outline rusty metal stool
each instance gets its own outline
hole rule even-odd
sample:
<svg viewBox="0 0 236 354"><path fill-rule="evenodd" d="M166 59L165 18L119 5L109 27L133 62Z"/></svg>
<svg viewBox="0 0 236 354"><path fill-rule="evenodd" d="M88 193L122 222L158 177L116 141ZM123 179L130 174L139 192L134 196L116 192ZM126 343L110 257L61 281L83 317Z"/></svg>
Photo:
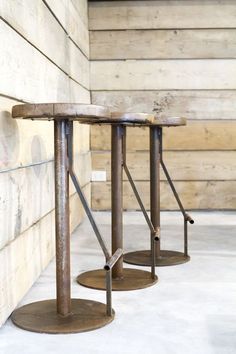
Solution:
<svg viewBox="0 0 236 354"><path fill-rule="evenodd" d="M54 120L54 144L55 166L55 213L56 235L56 270L57 298L49 300L35 302L21 307L15 310L12 315L12 321L19 327L33 332L54 333L74 333L92 330L104 326L113 320L114 316L114 312L111 305L111 291L112 285L111 270L114 265L122 256L122 250L116 249L112 257L110 255L101 236L98 239L106 257L105 271L106 275L107 304L85 299L71 299L70 258L69 202L69 173L75 185L87 214L91 216L86 200L80 187L73 170L73 160L72 156L73 152L72 132L74 120L81 122L85 119L96 120L102 117L109 117L110 115L108 108L100 106L79 104L57 104L32 104L18 105L13 107L12 116L18 118L37 120Z"/></svg>
<svg viewBox="0 0 236 354"><path fill-rule="evenodd" d="M111 125L112 134L111 163L111 176L112 191L111 195L112 203L112 253L117 249L123 249L123 229L122 216L123 212L122 199L122 188L123 180L122 176L123 168L123 163L125 158L124 153L124 145L125 127L128 125L141 125L146 123L154 116L146 114L133 114L113 113L110 119L100 119L96 122L89 120L85 123L94 124L106 124ZM150 264L151 268L151 272L130 268L123 268L123 257L120 258L113 268L112 273L112 290L124 291L140 289L148 287L156 283L158 279L155 273L155 254L153 253L152 258L153 262ZM86 287L103 290L106 288L105 278L106 280L105 270L99 269L83 273L77 277L78 283ZM152 233L152 251L155 251L154 243L156 239L156 234Z"/></svg>
<svg viewBox="0 0 236 354"><path fill-rule="evenodd" d="M151 223L155 231L158 233L159 239L155 244L155 252L156 258L155 262L156 266L168 266L181 264L189 261L190 259L188 252L188 236L187 223L193 224L194 222L192 218L186 213L163 160L162 135L162 127L174 127L186 125L186 119L177 117L161 119L157 117L154 117L152 124L145 124L149 127L150 139L150 205ZM170 250L161 250L160 237L160 166L161 166L181 211L184 219L184 253ZM124 262L131 264L143 266L150 266L152 263L152 250L142 250L124 254ZM145 210L142 201L140 205L142 210Z"/></svg>

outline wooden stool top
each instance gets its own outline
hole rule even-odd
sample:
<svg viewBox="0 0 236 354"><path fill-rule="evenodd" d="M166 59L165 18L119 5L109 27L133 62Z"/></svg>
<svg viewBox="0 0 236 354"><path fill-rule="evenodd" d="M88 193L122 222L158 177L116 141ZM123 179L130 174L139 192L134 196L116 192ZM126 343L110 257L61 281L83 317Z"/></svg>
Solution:
<svg viewBox="0 0 236 354"><path fill-rule="evenodd" d="M114 124L131 125L143 125L148 124L151 120L155 119L153 114L143 113L138 113L118 112L112 112L110 116L105 118L100 118L96 120L87 119L83 121L83 123L90 124L105 124L110 125Z"/></svg>
<svg viewBox="0 0 236 354"><path fill-rule="evenodd" d="M111 116L106 118L100 118L96 120L86 119L82 122L89 124L117 124L137 126L151 126L153 125L163 127L170 127L181 126L186 125L186 119L181 117L159 117L152 113L140 113L118 112L111 112Z"/></svg>
<svg viewBox="0 0 236 354"><path fill-rule="evenodd" d="M107 118L111 116L110 110L108 107L89 104L82 104L78 103L74 104L68 103L43 103L41 104L22 104L13 106L12 113L13 118L18 118L36 120L61 120L65 119L72 120L83 121L84 119L95 120L101 118Z"/></svg>

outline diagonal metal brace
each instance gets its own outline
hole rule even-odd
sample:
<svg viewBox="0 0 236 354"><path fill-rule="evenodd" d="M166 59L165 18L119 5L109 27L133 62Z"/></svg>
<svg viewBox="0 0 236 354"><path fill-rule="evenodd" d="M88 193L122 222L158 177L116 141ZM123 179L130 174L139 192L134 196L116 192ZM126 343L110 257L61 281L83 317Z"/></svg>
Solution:
<svg viewBox="0 0 236 354"><path fill-rule="evenodd" d="M149 228L151 232L151 235L154 241L159 241L160 237L160 229L156 230L153 225L145 208L137 189L133 179L127 165L126 160L126 127L124 127L123 134L123 168L125 172L132 189L135 196L142 212Z"/></svg>
<svg viewBox="0 0 236 354"><path fill-rule="evenodd" d="M186 212L181 201L173 183L168 171L163 160L162 135L162 128L159 129L160 143L160 163L163 169L165 175L173 193L176 200L182 213L184 220L184 253L187 257L188 253L188 221L190 224L194 224L194 221L191 216L187 213Z"/></svg>
<svg viewBox="0 0 236 354"><path fill-rule="evenodd" d="M73 121L68 122L67 138L68 144L68 165L69 173L71 177L73 183L78 194L85 211L96 236L104 254L106 261L110 259L110 254L96 223L88 204L88 203L80 185L80 184L74 171L73 156Z"/></svg>

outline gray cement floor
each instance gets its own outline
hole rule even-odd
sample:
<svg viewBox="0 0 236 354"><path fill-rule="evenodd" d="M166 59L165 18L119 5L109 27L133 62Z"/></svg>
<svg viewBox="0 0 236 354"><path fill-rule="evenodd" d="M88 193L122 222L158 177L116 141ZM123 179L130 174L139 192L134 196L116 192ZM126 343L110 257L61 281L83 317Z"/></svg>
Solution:
<svg viewBox="0 0 236 354"><path fill-rule="evenodd" d="M0 354L74 353L85 354L152 354L156 353L165 354L230 354L236 353L236 214L231 212L214 212L210 213L196 212L191 214L195 220L195 224L190 227L189 244L190 262L182 265L156 269L160 280L155 286L142 290L113 293L113 306L116 312L115 320L110 324L98 330L79 334L67 335L52 335L32 333L20 329L14 326L9 319L0 330ZM75 278L78 274L86 270L98 268L104 266L104 259L89 225L87 220L77 229L72 238L72 296L105 302L105 292L87 289L76 284ZM149 244L148 230L140 213L125 213L124 218L125 249L130 250L147 248ZM162 213L162 249L182 250L182 231L181 216L177 213ZM35 301L55 297L55 264L53 260L19 305ZM110 228L110 213L97 213L96 218L100 225L101 230L109 242Z"/></svg>

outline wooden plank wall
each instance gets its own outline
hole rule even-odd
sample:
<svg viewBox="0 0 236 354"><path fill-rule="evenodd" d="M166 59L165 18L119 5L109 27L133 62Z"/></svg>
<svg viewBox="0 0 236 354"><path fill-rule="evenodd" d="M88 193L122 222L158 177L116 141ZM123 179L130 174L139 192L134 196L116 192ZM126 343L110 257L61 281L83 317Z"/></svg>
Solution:
<svg viewBox="0 0 236 354"><path fill-rule="evenodd" d="M185 116L188 120L188 127L164 129L164 158L185 206L191 209L235 209L236 205L236 152L236 112L235 108L236 94L236 2L232 0L169 0L157 1L94 1L90 3L89 13L92 103L111 105L118 110L155 112L161 116ZM110 209L110 135L109 128L93 127L91 131L92 170L107 170L107 182L92 182L92 203L94 210ZM147 208L149 206L148 133L146 129L130 128L128 132L128 163ZM161 188L162 192L161 203L162 209L175 210L177 206L162 173ZM139 209L126 180L124 186L124 208L129 209Z"/></svg>
<svg viewBox="0 0 236 354"><path fill-rule="evenodd" d="M12 120L11 109L14 104L25 102L90 102L89 81L89 41L87 7L87 0L25 0L11 1L0 1L0 164L0 262L1 266L0 279L0 325L3 323L54 255L54 198L53 165L53 123ZM76 145L75 152L75 164L83 163L84 168L77 171L85 193L90 199L90 172L89 127L76 125L75 132ZM71 230L78 225L83 216L82 208L74 189L71 188Z"/></svg>

